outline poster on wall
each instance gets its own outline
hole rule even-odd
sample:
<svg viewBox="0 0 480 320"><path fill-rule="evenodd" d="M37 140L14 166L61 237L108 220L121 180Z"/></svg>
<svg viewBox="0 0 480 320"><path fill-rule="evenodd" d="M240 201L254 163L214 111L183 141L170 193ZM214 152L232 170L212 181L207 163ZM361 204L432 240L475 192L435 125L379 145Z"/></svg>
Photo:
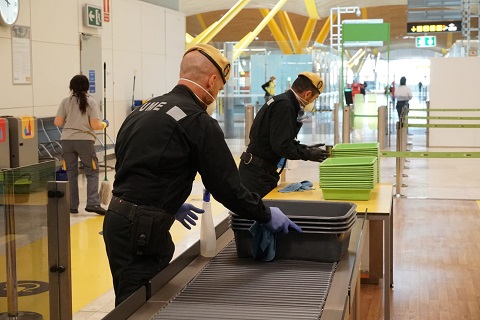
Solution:
<svg viewBox="0 0 480 320"><path fill-rule="evenodd" d="M31 65L31 54L30 27L26 26L14 25L12 28L12 63L13 69L13 84L32 84Z"/></svg>

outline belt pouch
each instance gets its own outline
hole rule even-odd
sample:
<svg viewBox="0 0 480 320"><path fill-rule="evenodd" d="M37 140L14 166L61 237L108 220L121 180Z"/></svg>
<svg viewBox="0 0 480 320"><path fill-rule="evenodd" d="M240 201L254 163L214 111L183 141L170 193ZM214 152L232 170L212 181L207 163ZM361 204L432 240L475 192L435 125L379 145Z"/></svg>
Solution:
<svg viewBox="0 0 480 320"><path fill-rule="evenodd" d="M138 255L153 255L164 254L170 250L172 242L169 231L174 221L173 217L158 209L149 209L138 207L136 210L134 219L132 224L131 235L131 243L134 251Z"/></svg>

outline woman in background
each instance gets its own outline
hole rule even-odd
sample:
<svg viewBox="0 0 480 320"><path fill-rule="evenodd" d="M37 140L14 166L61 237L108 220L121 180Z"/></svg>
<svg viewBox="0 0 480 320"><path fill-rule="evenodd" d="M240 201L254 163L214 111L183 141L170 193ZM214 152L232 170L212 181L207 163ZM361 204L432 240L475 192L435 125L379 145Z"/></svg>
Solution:
<svg viewBox="0 0 480 320"><path fill-rule="evenodd" d="M405 77L401 77L400 81L400 85L397 89L396 87L395 95L394 95L397 102L396 107L398 114L400 120L404 108L408 108L409 104L408 105L409 100L411 100L413 96L411 91L406 85L406 79Z"/></svg>
<svg viewBox="0 0 480 320"><path fill-rule="evenodd" d="M79 201L78 178L78 158L82 163L87 181L87 198L85 211L89 212L94 212L101 215L105 215L106 210L102 208L100 204L99 187L99 167L94 144L96 140L96 135L95 130L102 130L109 126L107 120L100 121L99 110L95 101L88 93L89 87L89 81L87 77L83 75L75 75L70 81L69 88L71 92L70 96L62 100L60 105L54 122L56 126L63 127L61 139L63 154L63 163L67 172L70 189L70 213L78 213Z"/></svg>

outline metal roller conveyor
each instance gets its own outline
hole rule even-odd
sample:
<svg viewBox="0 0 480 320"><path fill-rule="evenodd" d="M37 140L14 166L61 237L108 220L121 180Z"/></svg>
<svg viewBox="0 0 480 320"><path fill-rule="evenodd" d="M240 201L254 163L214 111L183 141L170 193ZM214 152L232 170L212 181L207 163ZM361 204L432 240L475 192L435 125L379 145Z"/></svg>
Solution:
<svg viewBox="0 0 480 320"><path fill-rule="evenodd" d="M281 260L267 263L250 259L238 259L234 241L231 241L177 296L151 319L218 319L319 319L323 308L335 269L337 263L326 263L305 261Z"/></svg>
<svg viewBox="0 0 480 320"><path fill-rule="evenodd" d="M358 306L354 298L359 287L359 276L360 258L363 245L363 236L366 232L367 225L362 218L357 218L350 237L349 250L338 263L327 263L311 261L289 260L275 260L271 262L265 262L242 258L238 258L232 232L226 219L217 241L218 254L213 258L200 257L198 248L192 248L181 255L151 281L151 298L127 319L133 320L140 319L200 319L227 319L231 320L242 319L313 319L332 320L349 319L352 313L358 317L359 313Z"/></svg>

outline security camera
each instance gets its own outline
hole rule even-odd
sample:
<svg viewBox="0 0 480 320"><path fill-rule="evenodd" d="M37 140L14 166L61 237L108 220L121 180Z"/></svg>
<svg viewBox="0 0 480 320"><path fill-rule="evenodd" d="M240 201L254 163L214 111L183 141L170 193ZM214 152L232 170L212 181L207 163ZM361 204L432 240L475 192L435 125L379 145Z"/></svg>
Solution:
<svg viewBox="0 0 480 320"><path fill-rule="evenodd" d="M358 7L356 11L357 12L355 12L357 17L360 17L361 13L360 9Z"/></svg>

